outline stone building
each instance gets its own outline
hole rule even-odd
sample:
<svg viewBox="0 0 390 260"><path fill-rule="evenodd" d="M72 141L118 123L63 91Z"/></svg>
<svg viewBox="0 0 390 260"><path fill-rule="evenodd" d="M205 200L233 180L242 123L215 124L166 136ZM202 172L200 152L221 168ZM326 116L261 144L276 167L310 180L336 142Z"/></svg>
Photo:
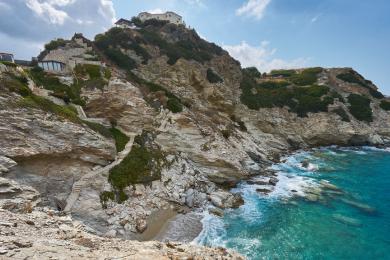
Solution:
<svg viewBox="0 0 390 260"><path fill-rule="evenodd" d="M118 20L115 24L116 27L126 29L135 29L136 26L130 21L122 18Z"/></svg>
<svg viewBox="0 0 390 260"><path fill-rule="evenodd" d="M179 25L184 25L184 23L182 18L183 17L173 12L168 12L161 14L152 14L147 12L143 12L138 15L138 18L143 22L147 20L156 19L156 20L167 21L174 24Z"/></svg>
<svg viewBox="0 0 390 260"><path fill-rule="evenodd" d="M14 58L13 54L7 53L0 53L0 61L10 62L14 63Z"/></svg>
<svg viewBox="0 0 390 260"><path fill-rule="evenodd" d="M66 74L72 73L73 69L79 64L88 64L102 66L106 66L99 59L92 46L91 42L87 39L81 34L75 34L73 38L64 45L48 52L39 60L38 65L46 71L54 73L59 73Z"/></svg>

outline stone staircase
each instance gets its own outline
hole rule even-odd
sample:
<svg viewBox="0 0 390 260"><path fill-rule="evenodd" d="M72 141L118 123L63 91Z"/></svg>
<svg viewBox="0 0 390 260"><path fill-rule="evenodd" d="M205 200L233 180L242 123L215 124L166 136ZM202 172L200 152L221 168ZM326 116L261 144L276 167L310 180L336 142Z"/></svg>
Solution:
<svg viewBox="0 0 390 260"><path fill-rule="evenodd" d="M102 175L108 177L109 171L114 167L122 162L123 160L130 152L136 135L134 134L128 134L130 139L125 148L122 152L118 153L115 160L110 164L102 168L95 170L93 170L85 175L79 180L73 184L72 190L66 201L66 206L63 212L70 212L74 205L78 199L83 188L87 187L97 176Z"/></svg>

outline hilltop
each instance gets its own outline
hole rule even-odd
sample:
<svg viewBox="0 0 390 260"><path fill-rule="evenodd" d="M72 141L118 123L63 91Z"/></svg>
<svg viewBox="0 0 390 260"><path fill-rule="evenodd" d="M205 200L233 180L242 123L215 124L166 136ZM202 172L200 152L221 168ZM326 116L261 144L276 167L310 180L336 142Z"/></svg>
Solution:
<svg viewBox="0 0 390 260"><path fill-rule="evenodd" d="M19 213L33 210L53 214L69 214L84 225L88 231L100 236L145 240L147 234L154 225L151 220L170 212L177 214L176 221L190 221L195 230L199 224L198 209L208 209L214 214L223 214L222 209L241 206L243 202L240 194L232 193L230 189L242 180L261 175L267 180L264 184L271 189L276 185L275 173L267 168L283 155L295 150L328 145L388 145L390 141L390 100L382 95L376 86L351 68L309 68L289 70L276 70L269 73L261 73L255 68L244 68L222 48L199 37L195 30L165 21L153 20L141 21L134 17L132 28L114 27L90 40L79 34L69 40L57 39L49 43L39 57L40 64L51 62L63 64L57 71L46 71L37 66L23 69L8 63L0 65L0 132L0 170L4 184L16 188L4 194L1 207ZM169 230L159 234L158 238L190 241L198 234L182 235L189 231L178 228L177 237L171 238Z"/></svg>

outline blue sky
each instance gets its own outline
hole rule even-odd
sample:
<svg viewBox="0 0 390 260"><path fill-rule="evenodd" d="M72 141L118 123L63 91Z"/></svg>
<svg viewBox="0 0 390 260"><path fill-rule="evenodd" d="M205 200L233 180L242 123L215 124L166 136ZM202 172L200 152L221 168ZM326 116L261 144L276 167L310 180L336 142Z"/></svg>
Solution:
<svg viewBox="0 0 390 260"><path fill-rule="evenodd" d="M129 18L143 11L162 11L171 10L181 14L188 25L195 28L201 36L224 47L245 66L257 66L262 72L277 68L316 66L331 67L352 67L376 84L384 94L390 95L390 61L390 0L215 0L0 0L0 51L11 51L21 58L34 57L45 42L56 37L69 37L75 32L82 32L90 37L110 27L114 20L121 17Z"/></svg>

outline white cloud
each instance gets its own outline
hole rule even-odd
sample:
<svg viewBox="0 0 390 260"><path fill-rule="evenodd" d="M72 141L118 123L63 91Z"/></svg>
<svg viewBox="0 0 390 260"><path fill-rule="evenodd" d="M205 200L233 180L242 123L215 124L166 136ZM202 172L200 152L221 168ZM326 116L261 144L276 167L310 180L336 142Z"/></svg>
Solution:
<svg viewBox="0 0 390 260"><path fill-rule="evenodd" d="M155 9L154 9L147 11L148 13L155 14L160 14L166 12L162 10L163 9L157 8Z"/></svg>
<svg viewBox="0 0 390 260"><path fill-rule="evenodd" d="M264 41L258 46L252 46L244 41L237 45L224 45L223 48L228 51L230 55L239 61L243 67L249 67L253 66L258 68L262 72L268 72L274 69L280 69L299 68L304 66L308 62L308 58L299 58L292 60L286 60L275 58L274 56L277 50L268 47L269 43L270 42Z"/></svg>
<svg viewBox="0 0 390 260"><path fill-rule="evenodd" d="M104 32L106 28L110 28L115 20L116 16L112 0L11 0L0 0L0 43L7 41L7 45L1 47L7 47L19 58L27 58L38 55L40 47L46 42L58 37L67 38L72 37L75 32L82 33L87 37L92 38L98 33ZM4 1L8 7L4 8Z"/></svg>
<svg viewBox="0 0 390 260"><path fill-rule="evenodd" d="M40 2L37 0L26 0L26 6L32 10L37 16L46 21L52 24L57 24L61 25L64 24L65 20L69 17L67 13L61 10L55 8L53 3L49 3L53 1L45 2Z"/></svg>
<svg viewBox="0 0 390 260"><path fill-rule="evenodd" d="M317 22L320 17L322 14L319 14L315 16L309 21L312 23L313 23Z"/></svg>
<svg viewBox="0 0 390 260"><path fill-rule="evenodd" d="M244 3L240 8L235 11L238 16L242 16L253 17L258 20L262 18L267 7L271 1L272 0L248 0L248 2Z"/></svg>

